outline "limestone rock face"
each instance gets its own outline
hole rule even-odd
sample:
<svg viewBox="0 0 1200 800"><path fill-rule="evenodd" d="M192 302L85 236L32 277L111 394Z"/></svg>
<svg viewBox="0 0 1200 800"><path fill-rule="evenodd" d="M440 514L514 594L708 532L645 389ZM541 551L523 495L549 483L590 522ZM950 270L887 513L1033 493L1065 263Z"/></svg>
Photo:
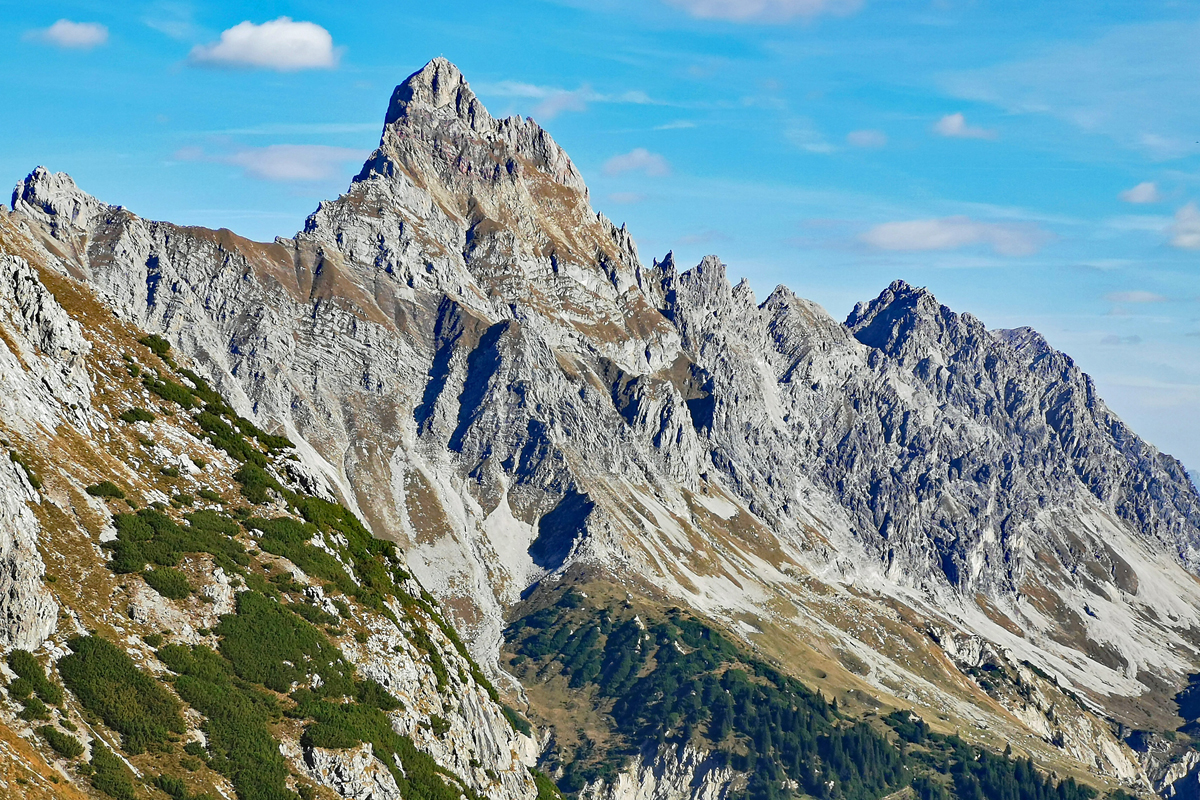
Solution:
<svg viewBox="0 0 1200 800"><path fill-rule="evenodd" d="M581 800L723 800L736 797L744 790L744 778L729 768L723 766L709 754L689 746L665 746L662 751L647 758L644 754L638 757L610 784L598 783L587 786L580 793Z"/></svg>
<svg viewBox="0 0 1200 800"><path fill-rule="evenodd" d="M371 743L363 743L357 747L344 750L331 750L315 747L306 748L304 757L311 776L320 783L331 788L347 800L400 800L402 795L390 771L376 759Z"/></svg>
<svg viewBox="0 0 1200 800"><path fill-rule="evenodd" d="M148 221L87 196L67 176L36 169L14 191L11 221L55 269L85 281L122 319L166 336L241 413L297 442L298 463L286 469L292 482L343 500L380 536L400 541L415 575L445 606L495 680L519 691L497 662L505 615L536 583L550 584L577 569L597 571L720 620L784 660L800 648L884 697L1023 742L1041 754L1133 783L1151 780L1113 731L1173 715L1169 697L1198 665L1193 630L1200 627L1200 498L1180 463L1139 439L1100 400L1090 379L1032 330L996 331L940 305L929 292L897 281L842 322L781 286L761 301L713 255L681 273L671 255L643 266L630 234L592 210L581 174L547 132L531 120L492 118L454 65L438 58L396 87L378 146L344 195L319 205L296 236L258 244L232 234ZM423 739L420 715L451 713L433 698L396 723L482 792L527 793L526 742L504 732L495 706L464 685L446 737ZM86 426L89 384L74 359L84 351L35 288L23 289L14 261L0 290L55 401L35 404L47 425L69 416ZM720 797L734 779L705 771L703 754L684 751L643 757L613 785L589 787L590 797ZM354 663L385 686L410 695L430 676L418 657L371 646ZM977 670L994 657L1011 666L1028 662L1053 679L1038 702L997 691L990 701ZM505 767L497 790L472 760ZM0 351L0 370L17 377L28 370ZM21 378L14 396L43 390ZM379 630L380 642L400 641L403 632Z"/></svg>
<svg viewBox="0 0 1200 800"><path fill-rule="evenodd" d="M57 605L44 587L45 566L37 547L41 533L40 526L26 503L36 495L19 465L4 458L0 463L0 651L15 648L35 650L56 629Z"/></svg>

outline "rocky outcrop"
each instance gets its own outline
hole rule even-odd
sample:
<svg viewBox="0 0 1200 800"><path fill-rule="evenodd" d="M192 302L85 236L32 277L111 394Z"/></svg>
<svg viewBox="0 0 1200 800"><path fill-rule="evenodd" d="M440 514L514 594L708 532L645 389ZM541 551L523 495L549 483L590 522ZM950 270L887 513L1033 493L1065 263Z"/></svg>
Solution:
<svg viewBox="0 0 1200 800"><path fill-rule="evenodd" d="M736 797L745 789L744 777L723 764L722 760L688 745L665 745L656 753L640 754L611 783L598 782L585 787L579 794L580 800L723 800Z"/></svg>
<svg viewBox="0 0 1200 800"><path fill-rule="evenodd" d="M37 547L42 534L40 525L26 504L36 499L36 493L21 466L7 458L0 458L0 652L15 648L30 650L38 648L55 630L58 606L44 587L45 565Z"/></svg>
<svg viewBox="0 0 1200 800"><path fill-rule="evenodd" d="M338 795L349 800L400 800L402 795L390 771L376 758L371 743L363 743L357 747L341 750L332 750L311 746L304 751L304 760L313 779L333 789Z"/></svg>

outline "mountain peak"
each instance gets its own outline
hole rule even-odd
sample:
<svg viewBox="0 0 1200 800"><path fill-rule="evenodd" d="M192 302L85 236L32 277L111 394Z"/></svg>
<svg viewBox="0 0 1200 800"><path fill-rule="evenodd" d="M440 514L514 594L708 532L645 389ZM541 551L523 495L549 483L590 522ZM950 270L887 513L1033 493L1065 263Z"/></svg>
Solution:
<svg viewBox="0 0 1200 800"><path fill-rule="evenodd" d="M493 122L492 118L473 93L460 69L445 57L436 57L396 87L390 100L385 125L390 125L402 118L407 118L412 110L420 109L437 113L450 107L455 115L467 122L475 129L475 120Z"/></svg>

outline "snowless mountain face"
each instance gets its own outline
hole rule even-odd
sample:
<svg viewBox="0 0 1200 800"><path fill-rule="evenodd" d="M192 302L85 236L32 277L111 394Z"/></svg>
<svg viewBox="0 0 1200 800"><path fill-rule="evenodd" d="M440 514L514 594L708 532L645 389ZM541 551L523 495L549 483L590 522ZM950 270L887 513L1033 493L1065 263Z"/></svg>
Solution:
<svg viewBox="0 0 1200 800"><path fill-rule="evenodd" d="M645 265L629 233L591 209L583 179L562 149L532 119L492 119L453 64L438 58L395 89L380 143L345 195L321 204L295 237L257 244L230 233L148 221L84 194L67 176L37 169L17 186L6 226L49 266L87 287L123 322L164 336L240 414L296 443L295 480L314 491L326 485L380 537L400 543L409 567L449 613L483 667L547 731L541 758L561 776L608 736L571 728L566 674L516 667L546 654L517 635L537 613L610 599L638 620L673 606L701 616L760 658L853 710L912 709L932 725L999 750L1008 742L1042 766L1106 785L1169 794L1197 783L1195 754L1181 757L1175 696L1200 663L1200 498L1181 464L1140 439L1105 406L1087 375L1030 328L996 332L939 304L929 292L897 281L841 322L782 286L761 301L714 256L681 273L670 255ZM710 760L717 744L684 739L659 746L622 739L638 756L580 779L587 797L735 797L750 767ZM30 392L85 393L87 375L64 366ZM10 614L10 641L25 641L41 607L32 595ZM587 696L601 728L628 737L601 698L611 681ZM564 610L564 637L580 623Z"/></svg>

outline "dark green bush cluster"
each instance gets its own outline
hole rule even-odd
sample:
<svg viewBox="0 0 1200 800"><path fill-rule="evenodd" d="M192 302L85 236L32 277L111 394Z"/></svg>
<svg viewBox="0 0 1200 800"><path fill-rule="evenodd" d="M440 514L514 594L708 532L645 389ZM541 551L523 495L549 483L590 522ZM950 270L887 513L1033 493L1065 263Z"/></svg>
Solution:
<svg viewBox="0 0 1200 800"><path fill-rule="evenodd" d="M159 774L154 781L154 785L175 800L214 800L213 796L208 793L191 794L182 779L176 777Z"/></svg>
<svg viewBox="0 0 1200 800"><path fill-rule="evenodd" d="M302 736L302 743L307 746L341 749L355 746L361 742L370 742L377 757L392 773L403 797L424 798L428 800L455 800L464 794L472 800L479 800L478 795L467 787L456 782L450 772L439 766L430 756L417 750L409 738L396 734L382 709L368 704L331 702L320 698L311 692L299 691L293 695L298 705L291 715L314 720ZM403 767L402 771L394 762L397 756Z"/></svg>
<svg viewBox="0 0 1200 800"><path fill-rule="evenodd" d="M215 503L223 503L224 501L223 497L216 492L206 488L201 488L197 490L197 495L202 499Z"/></svg>
<svg viewBox="0 0 1200 800"><path fill-rule="evenodd" d="M148 508L132 513L114 514L113 521L118 538L103 545L115 553L109 567L116 573L142 572L148 562L163 567L177 567L184 553L210 553L219 565L231 572L237 568L233 565L245 565L250 562L242 546L233 536L239 532L239 526L228 517L211 510L201 510L184 515L189 525L183 527L158 509Z"/></svg>
<svg viewBox="0 0 1200 800"><path fill-rule="evenodd" d="M156 418L154 414L146 410L139 407L134 407L125 411L120 415L119 419L127 423L146 422L153 422Z"/></svg>
<svg viewBox="0 0 1200 800"><path fill-rule="evenodd" d="M98 739L93 739L91 746L92 754L90 764L92 769L91 782L93 787L117 800L135 800L135 792L131 773L122 761Z"/></svg>
<svg viewBox="0 0 1200 800"><path fill-rule="evenodd" d="M533 768L528 768L532 776L538 793L536 800L563 800L563 796L557 787L550 778L540 771Z"/></svg>
<svg viewBox="0 0 1200 800"><path fill-rule="evenodd" d="M182 733L186 730L178 702L159 682L139 669L124 651L99 636L74 637L69 643L72 653L59 660L58 669L65 683L84 707L101 718L108 727L122 735L122 746L128 753L137 754L165 743L171 733Z"/></svg>
<svg viewBox="0 0 1200 800"><path fill-rule="evenodd" d="M518 653L544 666L555 660L573 688L595 686L601 696L611 698L613 725L628 746L601 752L556 755L565 770L559 785L566 792L576 792L588 781L613 778L631 754L647 742L705 740L706 746L722 754L732 768L749 774L748 798L786 797L786 786L793 781L812 797L863 800L888 794L911 780L901 751L866 724L846 724L820 696L764 663L747 656L718 631L676 613L644 630L630 612L621 612L624 620L608 609L590 609L569 589L555 603L514 623L507 631Z"/></svg>
<svg viewBox="0 0 1200 800"><path fill-rule="evenodd" d="M93 496L123 500L126 496L123 490L110 481L106 480L97 484L88 486L84 489L88 494Z"/></svg>
<svg viewBox="0 0 1200 800"><path fill-rule="evenodd" d="M170 343L162 337L156 334L150 334L139 339L139 343L149 348L154 354L160 358L166 357L171 349Z"/></svg>
<svg viewBox="0 0 1200 800"><path fill-rule="evenodd" d="M242 679L261 684L280 693L290 693L293 683L305 683L310 675L318 674L324 683L318 691L323 696L338 697L353 694L354 688L352 668L319 630L279 603L255 591L246 591L239 594L237 600L237 614L224 616L214 632L221 637L220 652L233 666L234 672Z"/></svg>
<svg viewBox="0 0 1200 800"><path fill-rule="evenodd" d="M169 599L180 600L187 598L194 591L185 574L174 568L161 566L143 571L142 576L148 584L161 595Z"/></svg>
<svg viewBox="0 0 1200 800"><path fill-rule="evenodd" d="M67 758L76 758L84 752L84 748L77 738L69 734L65 733L50 725L43 725L36 730L47 742L54 751Z"/></svg>
<svg viewBox="0 0 1200 800"><path fill-rule="evenodd" d="M36 490L40 491L42 487L42 482L30 465L27 458L22 454L15 451L10 451L9 455L12 462L20 466L24 472L29 483Z"/></svg>
<svg viewBox="0 0 1200 800"><path fill-rule="evenodd" d="M178 405L185 409L191 409L197 406L198 402L191 391L183 385L169 379L157 376L149 372L142 376L142 383L151 392L164 400Z"/></svg>
<svg viewBox="0 0 1200 800"><path fill-rule="evenodd" d="M912 783L919 800L945 800L952 796L958 800L1090 800L1097 795L1095 790L1070 778L1060 781L1039 772L1029 758L1013 758L1008 750L1002 755L968 744L957 736L944 736L931 732L923 721L912 719L908 713L896 712L884 719L901 738L923 750L926 758L936 772L951 777L948 784L927 775L918 776Z"/></svg>
<svg viewBox="0 0 1200 800"><path fill-rule="evenodd" d="M516 710L505 704L501 704L501 710L512 728L526 736L532 735L532 725L520 715Z"/></svg>
<svg viewBox="0 0 1200 800"><path fill-rule="evenodd" d="M49 680L42 666L30 652L20 649L15 649L8 654L7 662L9 667L19 678L9 686L9 692L18 697L29 697L31 693L36 694L38 698L50 705L61 706L65 697L61 687Z"/></svg>

